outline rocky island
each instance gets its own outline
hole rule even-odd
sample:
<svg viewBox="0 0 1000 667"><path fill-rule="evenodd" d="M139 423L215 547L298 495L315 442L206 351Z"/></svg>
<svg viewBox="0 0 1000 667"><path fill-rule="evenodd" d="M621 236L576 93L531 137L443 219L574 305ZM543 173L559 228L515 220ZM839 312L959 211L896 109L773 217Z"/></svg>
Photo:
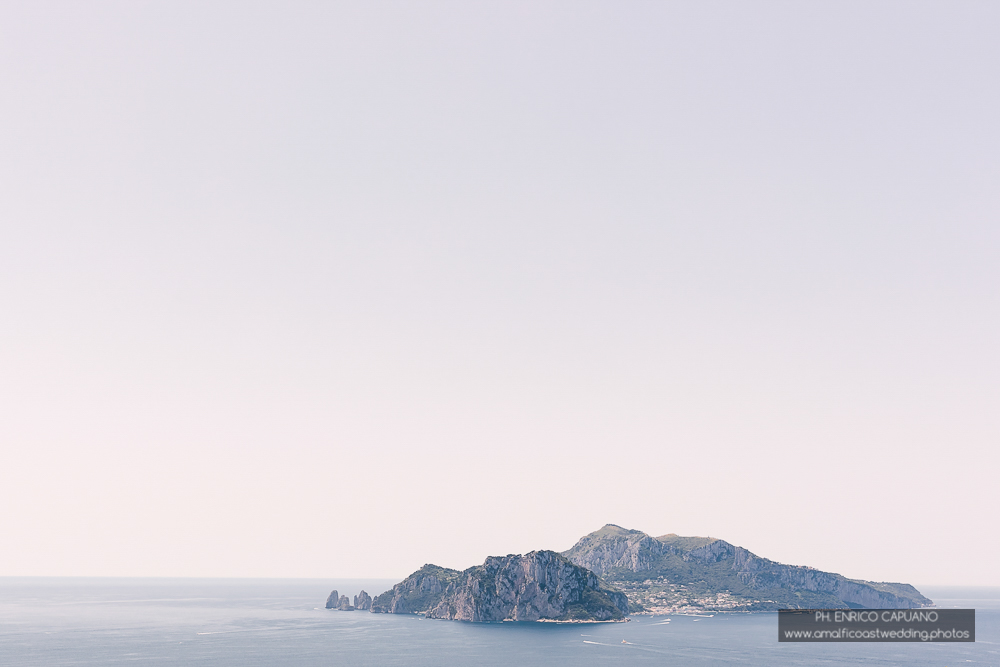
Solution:
<svg viewBox="0 0 1000 667"><path fill-rule="evenodd" d="M483 564L460 571L427 564L373 600L364 590L351 601L334 590L326 602L327 609L368 610L375 613L422 614L428 618L482 622L523 621L583 622L623 621L628 614L709 611L765 611L786 608L872 608L903 609L924 607L933 604L910 584L863 581L802 566L785 565L766 559L719 539L708 537L684 537L673 534L656 537L610 524L582 538L567 552L535 551L526 554L487 558Z"/></svg>

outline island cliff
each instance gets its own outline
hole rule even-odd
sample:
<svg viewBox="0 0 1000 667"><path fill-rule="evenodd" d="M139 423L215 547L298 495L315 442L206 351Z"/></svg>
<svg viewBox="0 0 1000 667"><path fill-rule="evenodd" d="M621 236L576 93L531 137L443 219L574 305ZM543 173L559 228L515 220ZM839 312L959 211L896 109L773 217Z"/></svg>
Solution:
<svg viewBox="0 0 1000 667"><path fill-rule="evenodd" d="M433 565L428 563L388 591L375 597L372 602L370 611L374 613L391 613L395 614L422 613L438 603L446 587L459 576L461 572Z"/></svg>
<svg viewBox="0 0 1000 667"><path fill-rule="evenodd" d="M621 621L628 612L628 601L624 594L604 584L593 572L572 563L563 556L551 551L536 551L527 554L488 558L484 564L461 572L431 565L426 565L389 591L375 598L370 611L386 613L424 613L425 617L476 622L521 621Z"/></svg>

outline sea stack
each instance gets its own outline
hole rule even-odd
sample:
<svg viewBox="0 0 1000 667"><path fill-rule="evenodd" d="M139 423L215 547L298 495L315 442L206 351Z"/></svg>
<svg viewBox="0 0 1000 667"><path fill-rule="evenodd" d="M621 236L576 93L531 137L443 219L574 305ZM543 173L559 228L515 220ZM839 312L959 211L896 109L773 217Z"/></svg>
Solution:
<svg viewBox="0 0 1000 667"><path fill-rule="evenodd" d="M371 610L372 600L370 595L366 593L363 589L359 594L354 597L354 607L358 610Z"/></svg>
<svg viewBox="0 0 1000 667"><path fill-rule="evenodd" d="M337 608L339 601L340 597L337 590L333 590L330 595L329 595L325 605L326 609L333 609Z"/></svg>

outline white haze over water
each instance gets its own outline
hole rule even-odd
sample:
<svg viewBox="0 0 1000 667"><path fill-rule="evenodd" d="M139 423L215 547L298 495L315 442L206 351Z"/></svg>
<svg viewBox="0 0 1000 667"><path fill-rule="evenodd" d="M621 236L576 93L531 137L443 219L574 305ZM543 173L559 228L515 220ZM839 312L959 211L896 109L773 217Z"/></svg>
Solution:
<svg viewBox="0 0 1000 667"><path fill-rule="evenodd" d="M878 580L997 586L998 398L1000 251L1000 52L996 3L846 2L790 3L488 3L32 2L0 6L0 554L2 575L402 577L426 562L466 568L490 555L569 546L607 521L647 532L716 535L772 559Z"/></svg>

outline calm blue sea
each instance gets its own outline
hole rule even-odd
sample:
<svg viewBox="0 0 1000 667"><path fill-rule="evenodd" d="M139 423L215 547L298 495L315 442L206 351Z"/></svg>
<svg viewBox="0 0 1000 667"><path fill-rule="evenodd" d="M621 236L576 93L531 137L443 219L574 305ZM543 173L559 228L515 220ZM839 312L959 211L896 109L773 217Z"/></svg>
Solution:
<svg viewBox="0 0 1000 667"><path fill-rule="evenodd" d="M16 667L78 665L174 665L216 667L342 665L486 666L589 665L902 665L913 666L1000 665L1000 589L921 589L943 607L977 608L977 642L973 644L778 644L776 614L637 617L630 623L583 625L527 624L510 623L486 625L427 620L415 617L324 610L324 601L332 588L352 596L363 588L374 595L392 586L393 580L237 580L0 578L0 665Z"/></svg>

